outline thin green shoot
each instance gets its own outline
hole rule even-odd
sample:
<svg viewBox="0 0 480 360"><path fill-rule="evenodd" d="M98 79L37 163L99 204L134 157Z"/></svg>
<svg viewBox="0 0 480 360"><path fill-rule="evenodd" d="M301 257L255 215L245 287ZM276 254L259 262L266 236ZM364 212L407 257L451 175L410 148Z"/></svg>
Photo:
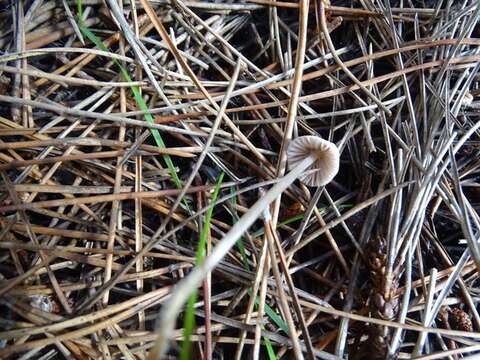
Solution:
<svg viewBox="0 0 480 360"><path fill-rule="evenodd" d="M109 50L95 34L84 25L82 1L81 0L77 0L77 10L79 21L79 27L84 36L86 37L100 49L108 52ZM130 88L137 104L144 114L145 120L150 124L154 124L155 122L153 117L149 111L149 109L145 101L141 95L140 89L136 86L131 85ZM166 154L163 158L177 188L182 188L182 183L177 173L170 156ZM113 61L119 69L125 81L132 82L132 80L126 68L118 61L115 58ZM166 147L164 142L158 130L156 129L150 129L151 132L158 147L162 149Z"/></svg>
<svg viewBox="0 0 480 360"><path fill-rule="evenodd" d="M189 298L187 303L184 320L183 335L183 340L181 348L180 357L181 360L186 360L190 359L191 351L191 337L195 323L194 310L194 306L197 300L198 295L198 291L194 291ZM210 229L210 225L214 208L217 200L221 185L223 181L224 174L222 171L217 181L212 197L212 206L207 210L203 227L200 236L200 238L196 253L195 265L198 266L203 262L206 254L206 245Z"/></svg>
<svg viewBox="0 0 480 360"><path fill-rule="evenodd" d="M287 325L283 321L266 303L265 306L265 310L268 316L280 327L283 325L288 329ZM243 261L244 267L247 271L250 270L247 256L243 242L243 238L236 242L238 247ZM270 341L267 337L263 337L268 356L270 360L276 360L276 355L272 345ZM235 222L239 220L239 217L236 211L236 195L231 198L232 205L232 209L231 213L232 219ZM259 298L256 295L254 307L256 311L258 308ZM234 186L231 186L230 189L231 194L234 194L236 190ZM251 287L248 291L249 295L252 296L252 292ZM261 329L264 329L263 325Z"/></svg>

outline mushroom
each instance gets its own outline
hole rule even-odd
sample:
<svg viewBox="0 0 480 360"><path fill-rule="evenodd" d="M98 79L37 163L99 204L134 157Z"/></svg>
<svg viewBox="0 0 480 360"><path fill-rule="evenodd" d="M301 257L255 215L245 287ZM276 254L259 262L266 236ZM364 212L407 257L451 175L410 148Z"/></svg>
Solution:
<svg viewBox="0 0 480 360"><path fill-rule="evenodd" d="M224 257L239 239L260 216L265 209L298 178L306 184L312 186L322 186L330 182L337 173L339 168L339 152L335 144L315 136L302 136L292 141L287 150L287 159L289 163L289 172L283 177L269 190L237 221L225 235L204 262L195 268L177 284L172 293L159 314L158 337L155 345L149 355L148 360L156 360L161 358L167 349L170 336L174 328L176 318L190 295L201 283L204 279Z"/></svg>
<svg viewBox="0 0 480 360"><path fill-rule="evenodd" d="M304 159L313 154L316 160L306 169L306 173L299 176L299 179L305 184L309 186L323 186L329 183L335 176L338 172L339 168L339 151L335 144L316 136L303 136L297 138L291 142L287 150L288 168L293 169Z"/></svg>

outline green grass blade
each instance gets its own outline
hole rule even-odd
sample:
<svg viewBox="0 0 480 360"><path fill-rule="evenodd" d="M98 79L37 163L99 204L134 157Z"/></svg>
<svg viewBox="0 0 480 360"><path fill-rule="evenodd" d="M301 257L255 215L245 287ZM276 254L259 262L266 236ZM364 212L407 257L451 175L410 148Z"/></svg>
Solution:
<svg viewBox="0 0 480 360"><path fill-rule="evenodd" d="M196 289L190 296L187 303L186 307L186 311L184 319L183 336L184 337L182 342L180 356L180 360L189 360L191 356L191 349L192 345L191 340L191 335L193 332L194 324L195 326L194 306L197 300L198 295L198 291Z"/></svg>
<svg viewBox="0 0 480 360"><path fill-rule="evenodd" d="M77 9L79 20L79 27L84 36L86 37L100 49L104 51L110 51L95 34L84 25L82 4L81 0L77 0ZM148 106L146 105L145 101L141 95L139 88L136 86L130 86L135 100L140 109L144 112L144 119L150 124L154 124L154 118L149 112ZM175 169L175 167L169 155L162 155L177 188L182 188L182 183ZM165 144L158 130L156 129L150 129L156 143L159 148L166 148ZM132 82L132 80L127 70L115 59L113 61L119 69L125 81Z"/></svg>
<svg viewBox="0 0 480 360"><path fill-rule="evenodd" d="M299 220L302 220L304 216L304 214L298 214L279 223L277 227L283 226ZM264 235L264 228L260 228L260 229L253 233L251 237L256 238Z"/></svg>
<svg viewBox="0 0 480 360"><path fill-rule="evenodd" d="M279 223L277 227L284 226L299 220L303 220L304 216L304 214L298 214L286 219L283 221ZM255 232L250 235L254 238L259 237L264 235L264 228L261 228ZM351 204L344 204L339 206L338 207L339 210L346 209L353 207L353 205ZM318 208L319 211L321 215L325 214L325 208Z"/></svg>
<svg viewBox="0 0 480 360"><path fill-rule="evenodd" d="M180 355L180 360L189 360L191 353L191 335L193 331L195 321L194 312L194 308L197 298L198 291L196 290L189 298L186 307L183 331L183 340ZM213 211L217 200L221 185L223 181L224 174L222 171L217 181L212 197L212 206L207 211L199 242L196 253L196 259L195 263L197 266L203 262L206 252L206 244L209 232Z"/></svg>
<svg viewBox="0 0 480 360"><path fill-rule="evenodd" d="M265 304L264 309L265 307L265 312L270 319L282 330L287 334L288 334L288 327L287 325L279 315L267 304ZM255 301L255 306L259 306L259 300L258 296L256 296ZM251 289L249 289L248 292L251 296L252 294Z"/></svg>
<svg viewBox="0 0 480 360"><path fill-rule="evenodd" d="M273 349L273 347L270 341L267 337L263 337L264 339L264 343L267 350L267 353L270 360L277 360L276 355Z"/></svg>
<svg viewBox="0 0 480 360"><path fill-rule="evenodd" d="M266 313L271 319L275 323L281 328L288 328L285 322L266 304L265 305ZM237 246L239 249L245 269L248 270L250 269L245 249L243 242L243 238L239 238L241 239L237 242ZM263 337L264 341L263 342L267 350L267 353L270 360L276 360L276 355L272 345L270 341L267 337ZM239 217L236 211L236 197L234 196L231 200L233 205L231 214L234 222L238 221ZM258 309L259 299L256 295L254 307L256 311ZM232 194L235 192L235 187L233 186L229 189ZM252 295L252 290L249 288L248 292L251 297Z"/></svg>
<svg viewBox="0 0 480 360"><path fill-rule="evenodd" d="M205 256L206 244L210 227L211 219L213 214L213 210L216 203L222 182L224 177L224 173L222 172L219 177L216 184L214 191L212 195L212 201L213 205L207 211L205 217L205 222L201 233L200 240L197 250L196 257L196 262L198 266L201 262Z"/></svg>

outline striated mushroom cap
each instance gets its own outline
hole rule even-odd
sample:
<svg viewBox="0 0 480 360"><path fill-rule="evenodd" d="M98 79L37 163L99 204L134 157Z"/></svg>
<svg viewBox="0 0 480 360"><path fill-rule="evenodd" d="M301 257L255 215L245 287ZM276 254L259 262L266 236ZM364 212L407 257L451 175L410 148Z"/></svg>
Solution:
<svg viewBox="0 0 480 360"><path fill-rule="evenodd" d="M340 155L337 146L333 143L317 136L301 136L291 141L288 147L287 152L288 165L289 169L293 169L303 160L310 155L314 154L316 159L310 167L299 178L303 183L309 186L322 186L327 184L335 177L339 170Z"/></svg>

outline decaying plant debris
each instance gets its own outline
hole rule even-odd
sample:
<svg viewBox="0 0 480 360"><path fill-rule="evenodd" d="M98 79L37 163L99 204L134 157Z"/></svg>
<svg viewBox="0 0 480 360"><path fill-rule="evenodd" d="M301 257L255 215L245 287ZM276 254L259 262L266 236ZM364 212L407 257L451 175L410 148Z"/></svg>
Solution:
<svg viewBox="0 0 480 360"><path fill-rule="evenodd" d="M26 359L131 359L178 358L189 354L191 358L448 359L471 358L480 353L479 279L480 260L478 203L480 120L478 113L479 27L480 6L477 1L372 1L300 0L296 2L262 0L224 1L13 0L0 2L0 302L1 310L0 357ZM341 154L340 171L333 181L316 189L295 181L262 212L225 257L210 257L231 229L289 170L287 150L291 140L304 135L317 135L336 144ZM211 264L199 279L200 286L189 307L182 307L172 332L160 319L177 299L169 295L205 264ZM189 311L194 311L195 323L189 321Z"/></svg>

